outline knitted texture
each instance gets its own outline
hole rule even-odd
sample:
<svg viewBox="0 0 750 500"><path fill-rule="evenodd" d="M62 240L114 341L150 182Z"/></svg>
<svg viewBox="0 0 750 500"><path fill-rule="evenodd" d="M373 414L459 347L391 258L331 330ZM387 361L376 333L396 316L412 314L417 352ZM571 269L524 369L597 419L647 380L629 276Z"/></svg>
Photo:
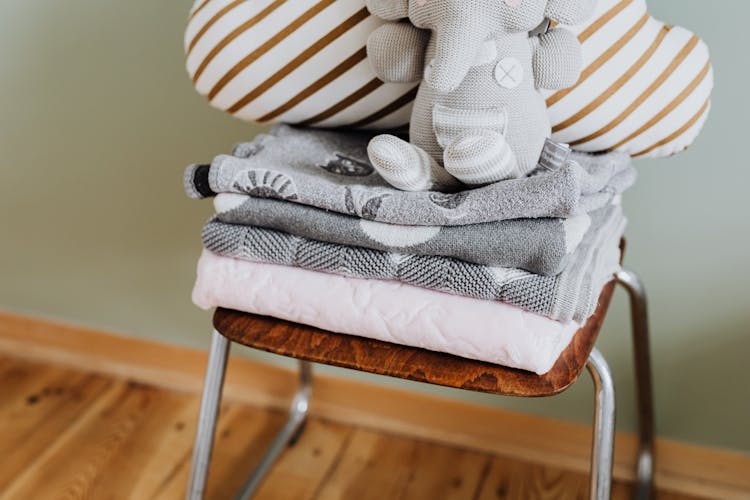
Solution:
<svg viewBox="0 0 750 500"><path fill-rule="evenodd" d="M430 183L430 177L422 162L414 162L425 153L455 178L467 185L480 185L525 175L535 168L545 140L551 133L545 102L538 89L542 84L550 89L564 88L575 84L580 73L582 58L579 43L572 33L559 28L530 41L528 33L548 15L584 20L593 10L593 0L570 0L558 1L524 0L515 3L493 0L368 0L367 4L373 14L384 19L394 19L405 14L415 27L430 30L432 34L425 52L423 78L415 102L410 123L410 143L419 155L388 156L387 166L381 162L385 142L379 141L371 146L371 159L374 166L386 179L421 176L422 182L410 182L408 188L426 185L436 190L440 185ZM403 26L396 29L387 25L374 32L367 51L378 75L414 73L403 69L404 61L413 61L414 45L405 45L404 41L417 36L406 37ZM482 158L477 162L466 161L472 158ZM404 150L391 148L390 153Z"/></svg>
<svg viewBox="0 0 750 500"><path fill-rule="evenodd" d="M444 153L446 164L450 164L450 173L464 183L470 185L477 185L488 184L500 178L510 178L519 177L518 165L514 151L502 133L490 130L479 130L475 132L466 132L455 137Z"/></svg>
<svg viewBox="0 0 750 500"><path fill-rule="evenodd" d="M409 23L388 23L377 29L371 34L367 41L368 56L372 62L372 68L380 79L385 82L400 83L412 83L421 81L423 75L424 57L430 38L430 31L418 29ZM403 49L408 46L408 50Z"/></svg>
<svg viewBox="0 0 750 500"><path fill-rule="evenodd" d="M618 195L633 184L637 175L628 156L623 154L590 155L573 152L563 164L551 169L540 167L537 174L519 179L496 183L480 188L452 193L430 192L405 192L389 186L374 170L367 158L366 146L373 134L296 128L283 125L276 128L271 135L259 135L254 141L236 146L235 156L221 155L215 158L206 174L212 192L245 194L263 198L276 198L376 221L396 224L437 226L462 225L520 218L567 217L590 212L607 205ZM198 198L204 195L194 185L198 171L189 167L186 176L187 193Z"/></svg>
<svg viewBox="0 0 750 500"><path fill-rule="evenodd" d="M354 245L381 251L419 255L445 256L477 264L519 268L538 274L551 275L559 273L568 262L590 225L590 217L586 214L567 219L523 219L459 226L408 226L380 223L294 203L235 194L220 194L215 200L218 221L227 223L253 226L280 231L306 238L343 245Z"/></svg>
<svg viewBox="0 0 750 500"><path fill-rule="evenodd" d="M592 225L565 269L558 276L541 276L518 269L477 265L445 257L398 254L313 240L276 231L251 226L228 224L212 220L204 228L202 237L205 248L219 255L259 262L291 266L357 278L397 281L415 286L473 298L501 301L556 320L582 322L592 314L596 306L596 297L589 292L618 269L609 254L619 254L618 242L624 230L625 219L619 206L611 206L592 214Z"/></svg>
<svg viewBox="0 0 750 500"><path fill-rule="evenodd" d="M388 135L381 135L374 138L368 145L368 155L373 165L377 166L377 170L381 177L392 186L403 191L449 190L456 188L459 184L456 179L452 176L424 151L394 136ZM409 164L409 168L402 167Z"/></svg>

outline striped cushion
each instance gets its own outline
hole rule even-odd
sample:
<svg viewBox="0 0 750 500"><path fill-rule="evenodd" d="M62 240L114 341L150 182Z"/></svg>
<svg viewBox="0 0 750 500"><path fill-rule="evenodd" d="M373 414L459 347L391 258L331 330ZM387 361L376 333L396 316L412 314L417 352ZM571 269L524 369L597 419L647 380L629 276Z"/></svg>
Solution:
<svg viewBox="0 0 750 500"><path fill-rule="evenodd" d="M557 141L570 143L575 149L591 152L621 150L640 157L663 157L683 150L694 141L708 115L713 84L713 75L707 45L695 35L683 28L668 26L648 15L645 0L600 0L593 20L585 26L571 27L582 43L584 51L584 70L578 84L572 88L555 92L545 92L553 126L553 136Z"/></svg>
<svg viewBox="0 0 750 500"><path fill-rule="evenodd" d="M417 87L409 84L385 84L376 78L366 58L365 39L382 22L369 15L362 0L195 0L184 39L188 71L196 87L216 107L247 121L296 123L324 127L343 126L382 129L406 126ZM713 81L707 46L684 28L666 26L648 15L644 0L600 0L595 16L585 25L571 28L583 43L585 68L581 80L573 89L545 93L553 125L553 138L584 151L623 150L635 156L658 157L675 153L692 144L708 114Z"/></svg>
<svg viewBox="0 0 750 500"><path fill-rule="evenodd" d="M188 71L199 92L208 97L212 105L227 111L244 120L262 122L280 121L321 126L353 126L375 128L393 128L408 123L415 85L385 84L377 79L367 60L365 45L367 36L383 22L370 16L362 0L197 0L192 12L185 37Z"/></svg>

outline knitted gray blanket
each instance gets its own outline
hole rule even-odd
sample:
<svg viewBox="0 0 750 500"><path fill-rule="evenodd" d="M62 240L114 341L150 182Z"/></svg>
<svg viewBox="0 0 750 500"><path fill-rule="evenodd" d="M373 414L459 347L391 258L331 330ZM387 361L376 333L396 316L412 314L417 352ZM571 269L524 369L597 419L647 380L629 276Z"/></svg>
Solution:
<svg viewBox="0 0 750 500"><path fill-rule="evenodd" d="M259 262L293 266L352 277L400 281L412 285L475 298L502 301L556 320L582 322L593 313L597 303L598 292L617 268L620 238L624 230L625 220L620 207L613 205L591 214L592 224L569 263L558 276L542 276L518 269L477 265L446 257L417 255L406 255L318 241L272 230L252 226L229 224L213 220L205 226L202 235L205 248L220 255Z"/></svg>
<svg viewBox="0 0 750 500"><path fill-rule="evenodd" d="M524 269L535 274L552 275L559 274L566 265L590 226L591 220L587 213L567 219L518 219L460 226L406 226L377 222L286 201L223 193L215 197L216 219L222 222L277 230L297 236L337 244L363 247L386 252L450 257L471 263Z"/></svg>
<svg viewBox="0 0 750 500"><path fill-rule="evenodd" d="M232 155L218 155L210 165L195 165L188 167L185 173L185 190L192 197L201 198L224 192L246 194L257 197L281 199L375 221L395 224L439 226L472 224L522 218L556 217L565 218L602 208L635 182L636 173L627 155L618 153L594 155L573 152L553 168L541 165L530 177L499 182L479 188L452 193L400 191L390 186L375 172L368 159L366 147L373 134L364 132L346 132L297 128L281 125L270 135L259 135L251 142L238 145Z"/></svg>

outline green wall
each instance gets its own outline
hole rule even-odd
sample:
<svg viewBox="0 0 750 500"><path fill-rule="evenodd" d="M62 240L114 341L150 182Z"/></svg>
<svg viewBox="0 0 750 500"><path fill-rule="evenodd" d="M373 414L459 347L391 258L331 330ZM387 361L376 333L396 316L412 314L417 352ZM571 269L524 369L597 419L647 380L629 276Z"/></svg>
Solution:
<svg viewBox="0 0 750 500"><path fill-rule="evenodd" d="M259 130L210 109L192 89L183 67L182 35L189 3L103 0L47 1L0 0L0 151L3 164L0 186L0 308L51 317L171 342L207 347L210 316L190 304L189 295L200 246L199 229L210 212L210 203L187 200L181 189L181 172L188 163L208 159ZM741 154L748 141L746 121L750 111L744 86L750 75L747 62L749 1L652 0L652 12L661 18L697 30L710 44L718 78L711 119L698 143L687 152L667 161L640 162L641 181L625 198L630 219L628 265L638 270L650 288L659 434L674 439L750 451L750 384L745 371L750 355L750 304L747 289L750 236L747 201L750 170ZM612 365L619 393L618 428L634 429L633 390L625 298L620 292L599 345ZM582 383L558 398L528 401L487 397L379 379L380 383L396 384L546 415L588 422L591 412L590 383Z"/></svg>

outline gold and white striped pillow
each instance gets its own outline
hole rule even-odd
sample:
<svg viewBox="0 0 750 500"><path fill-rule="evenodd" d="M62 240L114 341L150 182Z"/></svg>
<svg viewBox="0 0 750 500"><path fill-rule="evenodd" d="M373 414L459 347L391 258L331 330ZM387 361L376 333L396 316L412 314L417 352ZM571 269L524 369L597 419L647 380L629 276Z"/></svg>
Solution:
<svg viewBox="0 0 750 500"><path fill-rule="evenodd" d="M381 129L404 127L408 123L416 86L409 84L386 84L377 79L367 60L365 45L368 35L382 22L368 14L363 0L195 0L185 36L188 71L196 87L216 107L247 121L296 123L324 127L342 126ZM571 28L583 43L585 68L581 80L574 88L546 94L555 140L571 143L576 150L591 151L623 150L635 156L658 157L676 153L692 143L708 115L713 76L706 44L683 28L666 26L648 15L644 0L601 0L590 23Z"/></svg>
<svg viewBox="0 0 750 500"><path fill-rule="evenodd" d="M367 59L365 45L368 35L383 22L368 14L363 0L197 0L191 14L185 37L188 71L199 93L208 97L212 105L247 121L300 123L324 127L349 126L381 129L398 127L408 123L416 85L385 84L376 77Z"/></svg>
<svg viewBox="0 0 750 500"><path fill-rule="evenodd" d="M665 25L648 14L645 0L599 0L593 20L584 26L571 27L583 45L584 69L578 84L572 88L546 94L555 140L570 143L575 149L591 152L621 150L637 157L662 157L682 151L695 140L708 115L713 84L713 73L707 46L702 40L684 28Z"/></svg>

